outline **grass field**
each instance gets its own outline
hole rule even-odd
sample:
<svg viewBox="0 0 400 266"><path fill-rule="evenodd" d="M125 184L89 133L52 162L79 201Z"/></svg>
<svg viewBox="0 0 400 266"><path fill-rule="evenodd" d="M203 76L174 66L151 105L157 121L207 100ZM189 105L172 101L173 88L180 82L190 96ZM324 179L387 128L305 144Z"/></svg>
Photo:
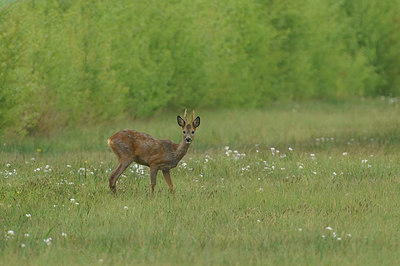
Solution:
<svg viewBox="0 0 400 266"><path fill-rule="evenodd" d="M159 172L155 195L150 194L149 170L132 165L121 178L117 186L117 195L111 195L108 186L109 171L116 166L116 159L106 144L107 138L120 129L129 128L140 130L159 138L169 138L177 142L181 134L174 113L160 114L151 120L119 121L113 124L65 131L50 138L29 138L22 140L1 139L0 152L0 223L1 227L0 248L0 265L57 265L189 264L264 265L268 264L337 265L395 265L400 263L400 104L394 99L380 99L324 103L318 102L277 104L263 110L212 111L196 110L202 120L195 139L188 153L171 173L176 192L171 195L163 178Z"/></svg>

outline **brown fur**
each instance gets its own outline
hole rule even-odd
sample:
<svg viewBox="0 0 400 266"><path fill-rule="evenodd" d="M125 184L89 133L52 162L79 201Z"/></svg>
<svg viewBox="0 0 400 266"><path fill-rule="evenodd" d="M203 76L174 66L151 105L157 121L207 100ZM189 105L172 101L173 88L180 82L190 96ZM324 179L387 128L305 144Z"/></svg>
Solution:
<svg viewBox="0 0 400 266"><path fill-rule="evenodd" d="M192 120L189 124L178 115L178 123L182 128L183 134L183 138L181 142L177 144L169 140L162 140L156 139L147 134L133 130L125 129L116 133L108 139L108 144L116 155L118 159L118 164L115 170L111 174L109 178L109 184L110 188L114 193L116 190L116 183L118 178L134 160L138 164L150 167L151 187L153 192L156 184L156 177L158 170L162 171L165 179L172 193L173 185L171 180L169 171L176 166L186 153L190 145L194 138L194 133L200 122L200 116L193 121L194 112L192 112ZM186 109L185 114L186 117Z"/></svg>

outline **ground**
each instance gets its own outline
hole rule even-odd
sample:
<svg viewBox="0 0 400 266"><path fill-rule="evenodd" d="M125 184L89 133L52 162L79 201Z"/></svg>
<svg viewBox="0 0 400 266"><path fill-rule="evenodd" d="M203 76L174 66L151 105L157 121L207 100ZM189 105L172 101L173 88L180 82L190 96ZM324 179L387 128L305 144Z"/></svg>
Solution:
<svg viewBox="0 0 400 266"><path fill-rule="evenodd" d="M176 191L171 195L162 175L158 175L156 193L151 194L148 168L133 164L120 179L115 196L108 189L108 175L116 165L116 158L107 146L107 138L120 129L130 128L146 132L158 138L169 138L177 142L182 136L174 113L167 113L149 120L121 121L116 124L67 130L50 138L2 139L0 154L0 221L2 232L0 239L0 265L95 264L298 264L317 265L326 264L363 265L398 264L400 260L400 152L400 135L399 104L396 99L383 98L378 100L358 100L335 103L314 102L277 104L261 110L227 110L209 111L195 110L203 121L187 154L171 174Z"/></svg>

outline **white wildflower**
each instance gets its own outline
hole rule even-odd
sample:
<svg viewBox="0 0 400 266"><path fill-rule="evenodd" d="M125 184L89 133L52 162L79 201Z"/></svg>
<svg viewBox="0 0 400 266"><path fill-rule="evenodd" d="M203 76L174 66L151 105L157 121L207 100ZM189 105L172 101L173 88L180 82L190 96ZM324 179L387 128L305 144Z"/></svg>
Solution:
<svg viewBox="0 0 400 266"><path fill-rule="evenodd" d="M51 245L52 238L50 237L46 239L43 239L43 240L48 246Z"/></svg>

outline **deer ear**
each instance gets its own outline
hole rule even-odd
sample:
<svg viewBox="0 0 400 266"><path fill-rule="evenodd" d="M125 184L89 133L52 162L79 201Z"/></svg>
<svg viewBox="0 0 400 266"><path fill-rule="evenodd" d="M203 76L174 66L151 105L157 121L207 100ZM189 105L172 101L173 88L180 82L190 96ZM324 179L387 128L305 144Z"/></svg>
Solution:
<svg viewBox="0 0 400 266"><path fill-rule="evenodd" d="M193 122L193 125L196 129L200 124L200 117L198 116Z"/></svg>
<svg viewBox="0 0 400 266"><path fill-rule="evenodd" d="M186 123L185 122L179 115L177 117L177 121L179 126L184 127Z"/></svg>

